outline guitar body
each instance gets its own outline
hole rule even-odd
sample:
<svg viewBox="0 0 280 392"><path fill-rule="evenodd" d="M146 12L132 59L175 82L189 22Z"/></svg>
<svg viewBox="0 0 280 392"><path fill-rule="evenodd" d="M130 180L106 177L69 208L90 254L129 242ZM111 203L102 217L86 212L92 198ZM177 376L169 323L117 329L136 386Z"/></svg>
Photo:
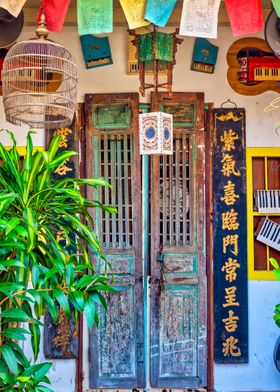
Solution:
<svg viewBox="0 0 280 392"><path fill-rule="evenodd" d="M250 96L257 95L269 90L274 91L280 93L280 84L275 80L271 80L259 81L251 82L241 81L239 76L240 72L240 59L242 56L239 57L239 53L250 53L250 50L261 53L264 55L272 56L269 58L275 59L276 56L274 54L268 46L265 40L258 38L243 38L234 42L230 47L227 53L227 61L229 68L228 67L227 78L229 83L233 90L240 94ZM262 57L260 55L260 60Z"/></svg>

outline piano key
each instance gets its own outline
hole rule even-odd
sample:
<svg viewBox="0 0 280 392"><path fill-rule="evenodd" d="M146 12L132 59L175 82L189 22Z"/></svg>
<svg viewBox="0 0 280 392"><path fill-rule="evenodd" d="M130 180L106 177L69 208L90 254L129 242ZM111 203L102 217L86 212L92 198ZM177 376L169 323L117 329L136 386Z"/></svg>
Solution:
<svg viewBox="0 0 280 392"><path fill-rule="evenodd" d="M280 191L278 190L257 190L254 194L255 202L255 206L256 210L260 213L280 213Z"/></svg>
<svg viewBox="0 0 280 392"><path fill-rule="evenodd" d="M259 201L259 212L261 212L262 208L262 202L261 191L258 191Z"/></svg>
<svg viewBox="0 0 280 392"><path fill-rule="evenodd" d="M274 223L271 230L271 231L268 238L267 237L269 245L273 245L273 239L275 234L277 230L277 227Z"/></svg>
<svg viewBox="0 0 280 392"><path fill-rule="evenodd" d="M263 212L263 196L262 191L259 191L260 199L260 212Z"/></svg>
<svg viewBox="0 0 280 392"><path fill-rule="evenodd" d="M277 223L267 218L266 218L256 239L275 249L280 250L280 225Z"/></svg>
<svg viewBox="0 0 280 392"><path fill-rule="evenodd" d="M263 225L259 234L261 236L266 237L269 232L270 227L271 225L271 221L270 221L267 219L265 219L265 221Z"/></svg>
<svg viewBox="0 0 280 392"><path fill-rule="evenodd" d="M278 237L280 230L280 225L276 225L276 229L274 234L271 238L272 241L275 242L277 242L275 241L279 238Z"/></svg>

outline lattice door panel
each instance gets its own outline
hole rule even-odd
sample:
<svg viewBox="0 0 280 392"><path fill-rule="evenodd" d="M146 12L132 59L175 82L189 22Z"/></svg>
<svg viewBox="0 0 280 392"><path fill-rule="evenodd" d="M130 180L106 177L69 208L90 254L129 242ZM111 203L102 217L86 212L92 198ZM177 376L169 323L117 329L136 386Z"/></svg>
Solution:
<svg viewBox="0 0 280 392"><path fill-rule="evenodd" d="M117 207L118 213L113 215L101 210L97 211L95 217L97 230L105 253L112 267L111 271L114 275L114 285L117 292L109 298L107 311L100 310L100 326L90 333L90 388L130 388L143 387L145 380L144 374L143 333L143 288L141 282L142 274L141 251L141 192L140 162L138 132L138 94L127 94L109 95L86 95L87 131L88 176L106 178L113 188L104 188L96 194L97 198L107 205L111 204ZM99 274L104 272L101 260L95 260Z"/></svg>
<svg viewBox="0 0 280 392"><path fill-rule="evenodd" d="M190 182L189 151L189 133L176 134L174 140L174 155L160 157L160 243L163 245L178 246L189 245L191 240L190 222Z"/></svg>
<svg viewBox="0 0 280 392"><path fill-rule="evenodd" d="M151 344L150 353L152 387L196 388L205 386L207 369L206 332L207 327L206 312L206 263L204 251L205 244L204 189L204 150L205 146L203 124L203 94L176 93L171 98L166 94L152 95L152 111L161 110L173 114L174 130L173 156L152 157L151 182Z"/></svg>
<svg viewBox="0 0 280 392"><path fill-rule="evenodd" d="M101 226L100 238L104 247L130 248L133 247L133 226L132 203L132 178L133 144L133 135L103 135L98 137L98 148L100 156L100 176L106 179L112 185L112 190L108 188L103 188L101 195L102 202L107 205L111 204L116 206L118 210L118 214L112 215L102 211L100 216Z"/></svg>

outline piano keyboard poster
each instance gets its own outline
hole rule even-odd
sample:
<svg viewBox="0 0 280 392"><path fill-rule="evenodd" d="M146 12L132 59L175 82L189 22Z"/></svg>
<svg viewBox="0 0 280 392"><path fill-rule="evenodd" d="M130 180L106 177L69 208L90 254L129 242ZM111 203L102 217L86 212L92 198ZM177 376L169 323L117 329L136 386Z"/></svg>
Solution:
<svg viewBox="0 0 280 392"><path fill-rule="evenodd" d="M248 363L248 304L247 281L247 237L246 210L245 127L245 110L238 108L222 109L213 109L213 122L214 126L213 135L213 234L214 238L213 249L214 283L214 358L216 363Z"/></svg>

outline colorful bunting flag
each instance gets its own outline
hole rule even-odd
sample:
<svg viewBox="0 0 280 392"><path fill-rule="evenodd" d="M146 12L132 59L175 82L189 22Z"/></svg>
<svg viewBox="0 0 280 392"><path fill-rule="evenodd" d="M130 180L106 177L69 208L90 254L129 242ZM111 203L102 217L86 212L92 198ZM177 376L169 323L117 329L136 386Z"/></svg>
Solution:
<svg viewBox="0 0 280 392"><path fill-rule="evenodd" d="M274 8L276 12L278 17L280 17L280 0L272 0L272 3Z"/></svg>
<svg viewBox="0 0 280 392"><path fill-rule="evenodd" d="M113 31L113 0L77 0L77 11L78 29L79 35L92 34L97 34L108 33Z"/></svg>
<svg viewBox="0 0 280 392"><path fill-rule="evenodd" d="M148 25L151 23L149 22L144 20L144 14L146 2L146 0L120 0L120 3L123 9L128 25L130 29L133 29Z"/></svg>
<svg viewBox="0 0 280 392"><path fill-rule="evenodd" d="M198 37L209 38L217 38L217 33L218 13L220 4L220 0L184 0L181 19L180 26L180 35L194 36Z"/></svg>
<svg viewBox="0 0 280 392"><path fill-rule="evenodd" d="M27 0L0 0L0 7L5 9L11 14L15 17L17 17L21 11L26 1Z"/></svg>
<svg viewBox="0 0 280 392"><path fill-rule="evenodd" d="M43 1L44 7L44 12L46 19L48 30L55 32L61 32L68 9L69 8L70 0L45 0ZM42 11L42 5L41 3L37 16L37 24L40 19Z"/></svg>
<svg viewBox="0 0 280 392"><path fill-rule="evenodd" d="M147 0L144 18L154 24L161 27L165 27L166 24L176 3L176 0Z"/></svg>
<svg viewBox="0 0 280 392"><path fill-rule="evenodd" d="M261 0L225 0L225 2L230 22L233 36L238 36L247 34L251 34L259 32L264 26L263 16L262 9Z"/></svg>

